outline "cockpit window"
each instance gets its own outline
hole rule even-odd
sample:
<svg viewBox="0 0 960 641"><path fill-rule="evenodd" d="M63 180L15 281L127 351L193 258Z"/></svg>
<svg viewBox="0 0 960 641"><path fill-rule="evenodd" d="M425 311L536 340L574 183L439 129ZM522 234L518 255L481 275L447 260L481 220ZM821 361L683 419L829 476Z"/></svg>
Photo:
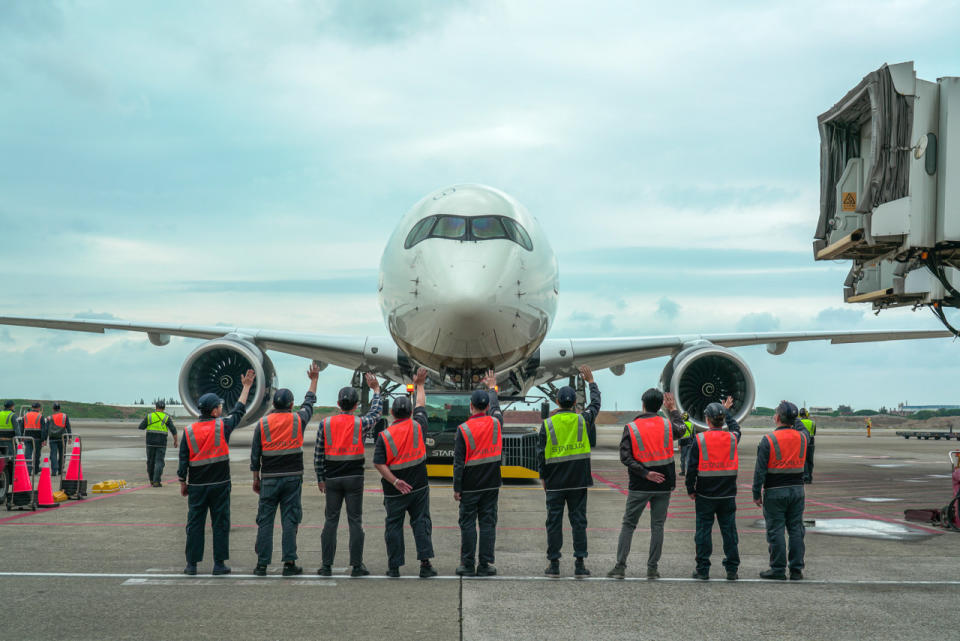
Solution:
<svg viewBox="0 0 960 641"><path fill-rule="evenodd" d="M475 240L484 240L500 238L507 238L503 224L499 218L492 216L485 216L471 219L471 228L472 234Z"/></svg>
<svg viewBox="0 0 960 641"><path fill-rule="evenodd" d="M430 235L432 237L460 240L466 240L466 236L467 218L456 216L440 216Z"/></svg>
<svg viewBox="0 0 960 641"><path fill-rule="evenodd" d="M423 219L416 224L407 236L404 246L408 249L428 238L439 238L462 241L482 241L498 239L511 240L531 252L533 247L529 234L516 220L502 216L487 216L467 217L451 215L433 215Z"/></svg>

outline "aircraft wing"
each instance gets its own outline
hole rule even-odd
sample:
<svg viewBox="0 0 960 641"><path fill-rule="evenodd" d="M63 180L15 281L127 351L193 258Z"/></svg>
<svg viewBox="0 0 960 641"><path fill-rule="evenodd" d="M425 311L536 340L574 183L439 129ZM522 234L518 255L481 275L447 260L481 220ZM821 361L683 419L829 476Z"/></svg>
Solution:
<svg viewBox="0 0 960 641"><path fill-rule="evenodd" d="M827 340L834 344L941 338L951 338L952 333L942 330L871 330L854 332L848 331L816 332L754 333L712 334L645 337L548 339L541 346L540 371L542 375L557 377L573 375L579 366L586 365L594 369L619 368L628 363L674 354L686 346L701 341L728 348L765 344L772 354L782 354L788 344L793 342Z"/></svg>
<svg viewBox="0 0 960 641"><path fill-rule="evenodd" d="M114 320L41 318L0 316L0 325L9 325L97 333L109 331L128 331L146 333L154 345L166 345L171 336L205 339L209 340L231 335L248 340L266 351L278 351L308 358L353 370L363 367L385 375L393 374L398 360L397 348L391 339L383 337L336 336L214 325L193 325L169 323L142 323Z"/></svg>

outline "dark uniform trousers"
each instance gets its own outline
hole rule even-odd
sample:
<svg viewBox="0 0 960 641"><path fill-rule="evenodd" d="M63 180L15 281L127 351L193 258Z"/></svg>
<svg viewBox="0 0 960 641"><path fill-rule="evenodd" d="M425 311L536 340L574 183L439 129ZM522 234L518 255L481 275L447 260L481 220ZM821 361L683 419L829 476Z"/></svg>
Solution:
<svg viewBox="0 0 960 641"><path fill-rule="evenodd" d="M214 557L215 561L226 561L229 557L230 507L231 482L212 485L188 485L188 511L186 527L186 540L185 555L188 563L197 563L203 560L204 550L204 533L207 512L209 509L212 529Z"/></svg>
<svg viewBox="0 0 960 641"><path fill-rule="evenodd" d="M587 488L574 489L546 490L546 501L547 517L546 521L547 539L547 560L556 560L561 558L561 550L563 542L562 523L564 508L566 504L568 519L572 528L574 556L579 558L587 556L587 536L586 532L587 522Z"/></svg>
<svg viewBox="0 0 960 641"><path fill-rule="evenodd" d="M765 489L763 497L763 513L766 524L766 536L768 543L771 569L783 573L788 565L791 570L802 570L804 566L804 557L805 553L803 515L805 504L805 495L803 486L785 486ZM789 551L784 537L785 530L789 537Z"/></svg>
<svg viewBox="0 0 960 641"><path fill-rule="evenodd" d="M28 437L24 442L24 453L28 469L28 473L33 474L35 470L39 474L40 457L42 448L39 437L32 438Z"/></svg>
<svg viewBox="0 0 960 641"><path fill-rule="evenodd" d="M146 449L147 463L146 463L149 480L153 483L158 483L162 481L162 477L165 461L166 445L147 445Z"/></svg>
<svg viewBox="0 0 960 641"><path fill-rule="evenodd" d="M680 456L681 476L685 476L686 472L688 458L691 450L692 450L693 440L692 438L683 438L679 440Z"/></svg>
<svg viewBox="0 0 960 641"><path fill-rule="evenodd" d="M432 541L432 524L429 508L429 486L404 495L384 496L384 504L386 512L384 536L387 550L389 568L399 568L405 564L405 546L403 532L404 517L409 512L411 529L412 528L419 560L428 560L434 556Z"/></svg>
<svg viewBox="0 0 960 641"><path fill-rule="evenodd" d="M485 490L462 492L459 510L459 524L461 532L461 563L467 567L474 566L477 549L477 524L479 524L479 561L481 565L494 563L494 556L498 510L499 488Z"/></svg>
<svg viewBox="0 0 960 641"><path fill-rule="evenodd" d="M718 523L723 544L724 555L723 564L727 571L736 571L740 564L740 559L738 545L738 536L736 528L736 501L734 497L713 499L702 497L698 495L695 500L696 523L695 528L696 563L697 571L708 575L711 564L710 559L713 550L712 533L714 517Z"/></svg>
<svg viewBox="0 0 960 641"><path fill-rule="evenodd" d="M297 560L297 538L298 527L302 520L302 476L295 476L270 477L261 479L257 519L258 530L255 545L255 550L258 556L258 565L269 565L272 559L273 545L273 532L276 513L279 506L281 514L282 540L282 562Z"/></svg>
<svg viewBox="0 0 960 641"><path fill-rule="evenodd" d="M321 535L322 565L332 565L335 557L337 542L337 531L342 507L345 503L349 530L349 554L351 567L362 565L365 535L362 526L362 510L364 479L361 475L356 477L334 478L326 479L325 522Z"/></svg>
<svg viewBox="0 0 960 641"><path fill-rule="evenodd" d="M49 441L50 453L51 473L54 477L64 472L64 438L50 438Z"/></svg>

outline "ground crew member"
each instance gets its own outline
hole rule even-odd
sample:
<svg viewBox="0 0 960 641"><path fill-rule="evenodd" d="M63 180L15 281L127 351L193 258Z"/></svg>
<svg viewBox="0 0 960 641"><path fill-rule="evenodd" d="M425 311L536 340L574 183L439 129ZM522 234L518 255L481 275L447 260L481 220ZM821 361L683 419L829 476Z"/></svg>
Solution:
<svg viewBox="0 0 960 641"><path fill-rule="evenodd" d="M809 452L808 463L805 468L804 479L805 484L812 484L812 473L814 465L815 441L816 425L815 421L811 418L807 408L802 408L799 412L799 422L807 432L808 436L808 442Z"/></svg>
<svg viewBox="0 0 960 641"><path fill-rule="evenodd" d="M419 574L420 578L430 578L437 574L430 561L434 555L432 543L432 523L429 510L429 489L426 467L426 451L423 433L429 423L425 407L426 397L424 386L427 374L425 368L420 368L413 379L416 402L413 408L408 396L396 398L391 408L394 423L379 434L376 442L373 462L381 476L386 514L384 535L388 559L387 577L398 578L399 569L405 562L403 527L405 514L409 514L417 550L417 557L421 563Z"/></svg>
<svg viewBox="0 0 960 641"><path fill-rule="evenodd" d="M867 438L871 438L872 420L869 416L865 421L867 434Z"/></svg>
<svg viewBox="0 0 960 641"><path fill-rule="evenodd" d="M165 402L162 398L155 402L155 411L146 415L137 428L146 431L145 443L147 460L146 464L149 479L152 487L162 487L162 476L165 464L165 458L168 430L172 435L174 448L178 447L178 438L176 429L170 416L165 413Z"/></svg>
<svg viewBox="0 0 960 641"><path fill-rule="evenodd" d="M322 563L317 575L331 577L337 542L337 533L342 505L346 506L349 535L349 553L352 578L370 575L363 562L365 536L362 525L362 513L364 486L364 443L380 419L382 408L379 383L373 374L367 373L365 377L367 385L373 392L369 411L362 417L352 414L360 400L356 388L349 386L340 389L337 403L342 413L324 419L318 428L314 456L314 463L319 491L325 495L325 521L321 536L321 549Z"/></svg>
<svg viewBox="0 0 960 641"><path fill-rule="evenodd" d="M790 580L801 580L805 557L803 515L805 500L803 482L805 464L809 455L808 438L805 430L795 430L795 425L798 413L796 405L783 400L777 407L775 415L776 430L762 438L759 445L752 488L754 503L763 509L770 560L770 568L760 573L761 578L784 580L788 566ZM789 538L789 559L784 536L785 528Z"/></svg>
<svg viewBox="0 0 960 641"><path fill-rule="evenodd" d="M693 423L689 419L689 414L683 411L682 419L685 426L685 430L679 441L681 470L680 471L680 476L685 476L687 467L687 458L695 431Z"/></svg>
<svg viewBox="0 0 960 641"><path fill-rule="evenodd" d="M453 480L454 499L459 502L459 523L461 534L460 564L456 571L457 575L495 576L497 572L494 564L499 491L501 485L502 435L503 416L498 403L495 374L491 369L482 381L488 390L475 390L471 396L469 419L458 427L454 447ZM479 565L475 566L477 551L477 527L479 523Z"/></svg>
<svg viewBox="0 0 960 641"><path fill-rule="evenodd" d="M623 579L636 525L649 502L651 510L651 534L647 567L647 579L659 579L658 564L661 555L665 522L671 493L675 486L675 466L672 441L688 431L671 393L663 394L659 389L648 389L641 397L643 412L624 428L620 444L620 460L628 468L629 490L617 550L616 564L607 576L612 578ZM669 420L657 415L662 406L670 416Z"/></svg>
<svg viewBox="0 0 960 641"><path fill-rule="evenodd" d="M62 411L59 403L55 402L52 406L54 413L50 418L48 426L48 437L50 445L50 452L51 472L52 476L57 476L63 471L64 455L64 435L72 435L69 417Z"/></svg>
<svg viewBox="0 0 960 641"><path fill-rule="evenodd" d="M0 455L5 456L13 456L15 449L13 445L15 436L19 435L19 430L20 422L13 409L15 404L9 400L4 402L3 409L0 413ZM4 472L7 482L7 499L11 497L13 467L13 459L9 459L4 467Z"/></svg>
<svg viewBox="0 0 960 641"><path fill-rule="evenodd" d="M185 555L186 559L185 574L193 575L197 574L197 563L203 559L206 516L209 510L213 536L214 565L212 574L217 575L229 574L231 569L224 564L229 557L230 501L229 437L240 422L246 410L245 405L255 378L252 368L241 378L242 390L234 407L226 416L222 416L222 400L212 392L202 395L198 401L200 416L197 422L185 428L179 449L178 477L182 496L188 497Z"/></svg>
<svg viewBox="0 0 960 641"><path fill-rule="evenodd" d="M737 448L741 434L739 425L730 412L734 399L729 395L723 404L711 402L704 410L705 419L709 427L707 431L697 435L691 449L686 486L689 497L695 501L696 519L695 543L696 547L696 568L693 573L693 579L709 580L710 558L712 551L712 530L715 516L718 523L723 543L724 555L723 563L727 580L737 580L740 561L736 523L736 505L737 477L739 461ZM722 431L725 422L728 431Z"/></svg>
<svg viewBox="0 0 960 641"><path fill-rule="evenodd" d="M39 469L40 454L42 446L46 444L48 433L48 422L42 414L42 405L38 402L33 402L31 409L21 419L21 428L23 436L29 438L25 442L25 456L29 473Z"/></svg>
<svg viewBox="0 0 960 641"><path fill-rule="evenodd" d="M591 448L596 445L596 429L594 423L601 407L601 395L589 367L581 366L579 372L590 388L590 404L581 415L575 412L577 393L572 387L564 386L558 390L556 398L559 409L542 424L538 437L538 460L541 482L545 492L547 516L546 522L548 567L544 570L547 577L558 578L562 544L562 520L565 505L572 530L576 579L591 576L583 561L587 555L587 488L593 485L590 456Z"/></svg>
<svg viewBox="0 0 960 641"><path fill-rule="evenodd" d="M311 382L298 412L293 412L294 398L292 391L284 388L276 391L273 400L274 410L259 421L254 431L251 447L250 469L253 473L253 491L259 495L258 510L256 521L258 526L255 548L258 558L254 574L263 577L272 559L274 523L278 505L281 511L283 576L301 575L304 569L295 563L298 557L296 540L298 527L302 519L303 440L306 427L313 414L313 407L316 402L316 390L320 368L313 362L306 373Z"/></svg>

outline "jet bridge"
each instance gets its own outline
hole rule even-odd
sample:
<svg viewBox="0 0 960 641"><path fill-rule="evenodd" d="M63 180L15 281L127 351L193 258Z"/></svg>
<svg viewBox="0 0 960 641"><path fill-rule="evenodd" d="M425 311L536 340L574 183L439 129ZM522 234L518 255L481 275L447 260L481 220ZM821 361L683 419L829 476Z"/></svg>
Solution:
<svg viewBox="0 0 960 641"><path fill-rule="evenodd" d="M820 212L813 243L815 260L852 260L852 265L842 289L847 303L871 303L875 310L901 306L930 307L951 331L942 308L960 306L960 77L944 77L932 82L917 78L912 62L884 66L868 75L818 119L821 142Z"/></svg>

